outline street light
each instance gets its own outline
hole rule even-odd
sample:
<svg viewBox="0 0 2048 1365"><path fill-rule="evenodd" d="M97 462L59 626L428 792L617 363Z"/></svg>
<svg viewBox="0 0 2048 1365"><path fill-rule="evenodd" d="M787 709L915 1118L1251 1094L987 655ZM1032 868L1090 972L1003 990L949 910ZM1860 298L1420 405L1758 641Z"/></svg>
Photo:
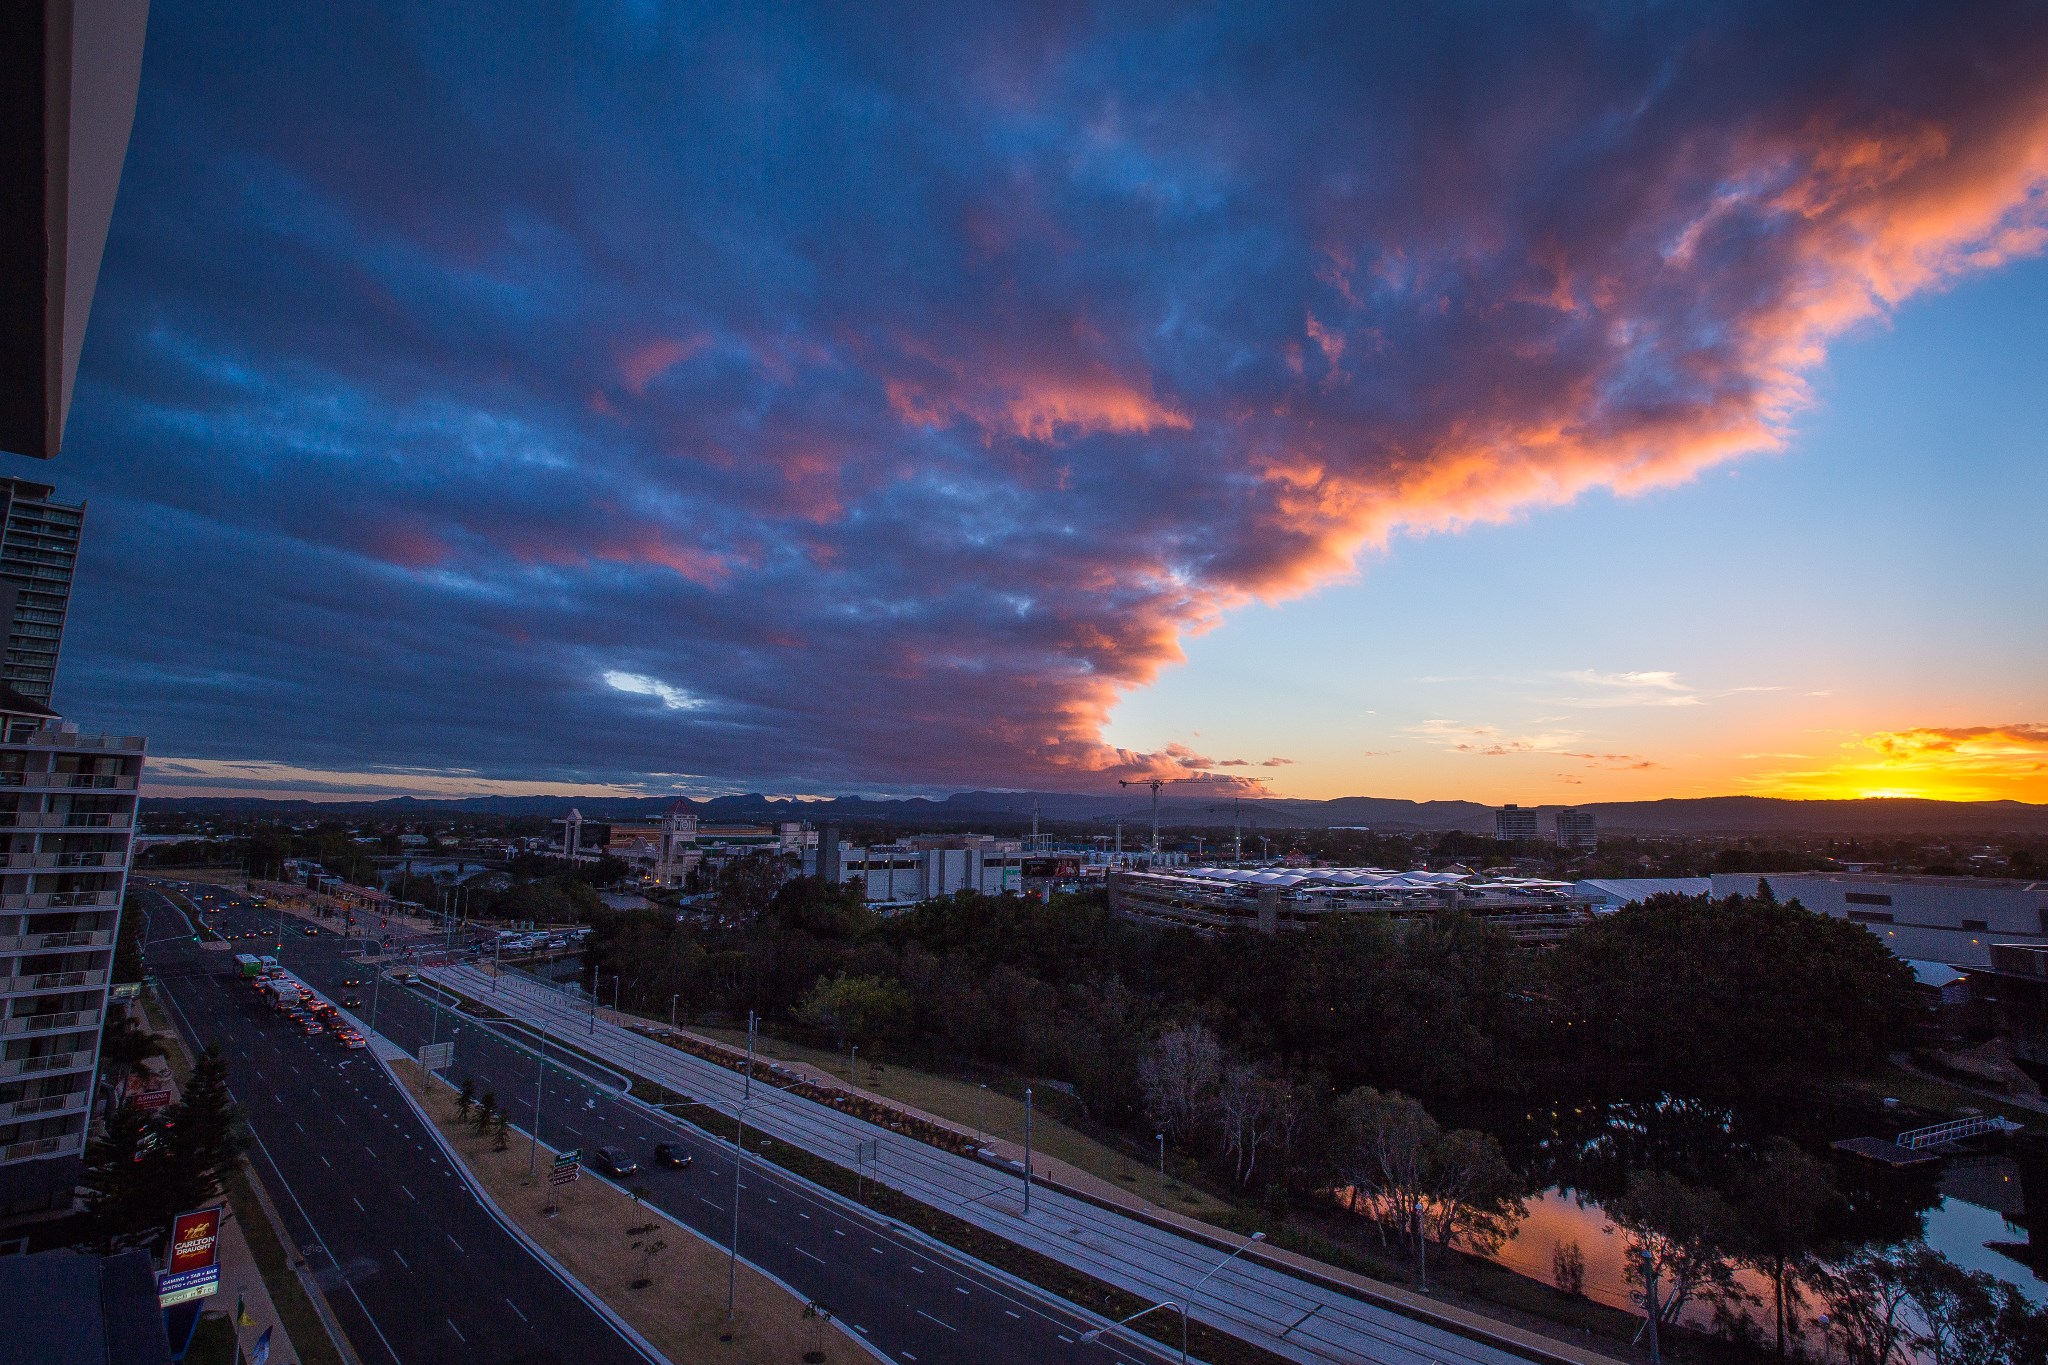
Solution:
<svg viewBox="0 0 2048 1365"><path fill-rule="evenodd" d="M737 1243L740 1225L741 1172L744 1154L744 1117L751 1104L748 1100L739 1105L735 1112L736 1122L732 1202L733 1206L729 1254L728 1301L728 1322L736 1316Z"/></svg>
<svg viewBox="0 0 2048 1365"><path fill-rule="evenodd" d="M1084 1343L1091 1343L1101 1339L1107 1332L1126 1325L1160 1309L1171 1308L1179 1312L1181 1319L1181 1362L1185 1365L1188 1360L1188 1307L1186 1302L1167 1300L1152 1305L1103 1328L1094 1328L1082 1333L1078 1340ZM1198 1289L1254 1243L1262 1242L1266 1235L1263 1231L1255 1231L1250 1237L1227 1255L1189 1288L1186 1298L1191 1301Z"/></svg>

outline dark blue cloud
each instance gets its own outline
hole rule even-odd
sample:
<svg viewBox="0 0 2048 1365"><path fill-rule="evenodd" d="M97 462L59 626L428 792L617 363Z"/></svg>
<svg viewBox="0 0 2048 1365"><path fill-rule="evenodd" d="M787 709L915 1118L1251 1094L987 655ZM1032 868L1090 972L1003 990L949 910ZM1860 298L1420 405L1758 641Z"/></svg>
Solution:
<svg viewBox="0 0 2048 1365"><path fill-rule="evenodd" d="M401 764L561 779L655 772L778 785L1076 782L1158 759L1110 751L1097 736L1114 697L1176 658L1180 632L1242 601L1310 587L1396 528L1446 526L1609 486L1661 483L1775 440L1826 340L1902 296L2041 245L2048 26L2036 6L1458 7L1219 9L555 6L544 20L480 5L379 12L227 5L161 10L60 480L93 498L90 545L59 701L148 730L162 751L348 768ZM607 673L655 680L691 706L606 684Z"/></svg>

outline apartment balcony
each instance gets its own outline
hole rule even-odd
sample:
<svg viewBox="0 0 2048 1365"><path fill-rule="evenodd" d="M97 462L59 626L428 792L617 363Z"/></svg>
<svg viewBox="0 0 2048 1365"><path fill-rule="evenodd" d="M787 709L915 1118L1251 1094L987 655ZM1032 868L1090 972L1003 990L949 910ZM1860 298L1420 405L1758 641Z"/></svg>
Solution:
<svg viewBox="0 0 2048 1365"><path fill-rule="evenodd" d="M12 1162L27 1159L60 1155L72 1150L82 1148L85 1134L80 1132L12 1144L0 1150L0 1162Z"/></svg>
<svg viewBox="0 0 2048 1365"><path fill-rule="evenodd" d="M127 866L127 852L54 852L0 853L0 869L28 870L33 869L119 869Z"/></svg>
<svg viewBox="0 0 2048 1365"><path fill-rule="evenodd" d="M54 750L143 752L146 746L146 738L141 736L120 736L72 733L49 729L39 729L11 742L37 748L45 748Z"/></svg>
<svg viewBox="0 0 2048 1365"><path fill-rule="evenodd" d="M89 969L9 976L0 975L0 995L14 996L58 990L83 989L105 985L108 973L106 969Z"/></svg>
<svg viewBox="0 0 2048 1365"><path fill-rule="evenodd" d="M90 1091L81 1090L67 1094L45 1096L8 1103L0 1103L0 1121L16 1121L33 1117L43 1117L86 1109Z"/></svg>
<svg viewBox="0 0 2048 1365"><path fill-rule="evenodd" d="M5 936L0 936L0 953L45 951L67 949L111 946L115 938L115 930L99 930Z"/></svg>
<svg viewBox="0 0 2048 1365"><path fill-rule="evenodd" d="M114 909L121 904L120 890L109 889L100 891L70 892L39 892L8 894L0 894L0 911L37 911L55 909L95 908Z"/></svg>
<svg viewBox="0 0 2048 1365"><path fill-rule="evenodd" d="M33 1076L65 1071L90 1068L95 1062L95 1054L88 1050L77 1050L0 1062L0 1079L24 1076Z"/></svg>
<svg viewBox="0 0 2048 1365"><path fill-rule="evenodd" d="M10 1017L0 1021L0 1036L17 1036L94 1027L98 1025L101 1013L97 1008L32 1015Z"/></svg>
<svg viewBox="0 0 2048 1365"><path fill-rule="evenodd" d="M135 791L137 786L137 776L125 774L101 774L22 771L18 772L0 772L0 787L39 789L112 791Z"/></svg>
<svg viewBox="0 0 2048 1365"><path fill-rule="evenodd" d="M133 811L106 813L79 813L39 811L11 812L0 810L0 830L102 829L107 830L126 830L132 825Z"/></svg>

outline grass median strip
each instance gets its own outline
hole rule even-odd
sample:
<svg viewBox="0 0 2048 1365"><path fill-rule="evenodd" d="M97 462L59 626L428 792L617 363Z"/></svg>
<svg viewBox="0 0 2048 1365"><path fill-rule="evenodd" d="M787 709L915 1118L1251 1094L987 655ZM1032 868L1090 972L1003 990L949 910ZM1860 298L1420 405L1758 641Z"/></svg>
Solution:
<svg viewBox="0 0 2048 1365"><path fill-rule="evenodd" d="M727 1254L601 1180L583 1179L556 1187L547 1178L552 1154L544 1144L536 1175L528 1176L527 1140L514 1138L503 1152L454 1114L454 1089L410 1062L396 1061L391 1066L501 1210L573 1275L678 1365L714 1360L781 1365L794 1361L841 1365L872 1359L832 1324L829 1305L810 1305L744 1264L738 1271L735 1317L728 1322L726 1311Z"/></svg>
<svg viewBox="0 0 2048 1365"><path fill-rule="evenodd" d="M870 1180L859 1181L857 1174L811 1153L748 1130L747 1151L845 1197L858 1199L872 1210L1069 1301L1113 1320L1149 1307L1148 1302L1060 1262ZM1189 1351L1214 1365L1291 1365L1285 1358L1195 1321L1189 1330ZM733 1119L694 1101L674 1103L675 1093L635 1075L631 1086L634 1097L660 1106L679 1119L730 1144L734 1128ZM1132 1329L1178 1351L1179 1325L1172 1314L1160 1313L1134 1323ZM617 1071L622 1069L550 1034L550 1046ZM476 1011L479 1003L464 995L469 1010Z"/></svg>

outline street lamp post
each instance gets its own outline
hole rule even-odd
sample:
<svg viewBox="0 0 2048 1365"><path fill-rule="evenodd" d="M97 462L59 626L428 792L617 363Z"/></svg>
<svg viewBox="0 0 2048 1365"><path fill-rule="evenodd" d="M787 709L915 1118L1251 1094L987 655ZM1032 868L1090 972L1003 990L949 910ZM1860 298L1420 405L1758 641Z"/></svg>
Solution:
<svg viewBox="0 0 2048 1365"><path fill-rule="evenodd" d="M977 1097L977 1142L986 1142L985 1125L985 1099L987 1088L986 1083L979 1083Z"/></svg>
<svg viewBox="0 0 2048 1365"><path fill-rule="evenodd" d="M744 1102L735 1110L736 1126L734 1142L734 1175L733 1179L731 1236L729 1252L728 1299L728 1322L736 1316L737 1245L740 1223L741 1174L744 1154L744 1119L750 1103Z"/></svg>
<svg viewBox="0 0 2048 1365"><path fill-rule="evenodd" d="M542 1103L544 1096L544 1081L546 1062L547 1033L544 1013L539 1018L539 1028L541 1039L541 1047L538 1057L535 1100L529 1154L529 1176L534 1175L540 1136Z"/></svg>
<svg viewBox="0 0 2048 1365"><path fill-rule="evenodd" d="M1166 1179L1164 1159L1165 1155L1165 1136L1163 1131L1155 1135L1158 1146L1158 1166L1161 1195L1163 1199Z"/></svg>
<svg viewBox="0 0 2048 1365"><path fill-rule="evenodd" d="M1184 1365L1188 1360L1188 1325L1189 1305L1200 1288L1252 1245L1266 1239L1264 1231L1256 1231L1214 1266L1189 1288L1183 1301L1168 1300L1153 1304L1103 1328L1090 1329L1079 1337L1080 1342L1091 1343L1100 1339L1108 1332L1161 1309L1172 1308L1179 1312L1181 1319L1181 1359Z"/></svg>
<svg viewBox="0 0 2048 1365"><path fill-rule="evenodd" d="M679 993L672 994L671 1007L671 1025L673 1031L677 1026L677 1013L679 1002Z"/></svg>
<svg viewBox="0 0 2048 1365"><path fill-rule="evenodd" d="M1023 1207L1025 1215L1029 1216L1031 1199L1032 1162L1032 1089L1028 1086L1025 1091L1024 1154L1024 1180Z"/></svg>

